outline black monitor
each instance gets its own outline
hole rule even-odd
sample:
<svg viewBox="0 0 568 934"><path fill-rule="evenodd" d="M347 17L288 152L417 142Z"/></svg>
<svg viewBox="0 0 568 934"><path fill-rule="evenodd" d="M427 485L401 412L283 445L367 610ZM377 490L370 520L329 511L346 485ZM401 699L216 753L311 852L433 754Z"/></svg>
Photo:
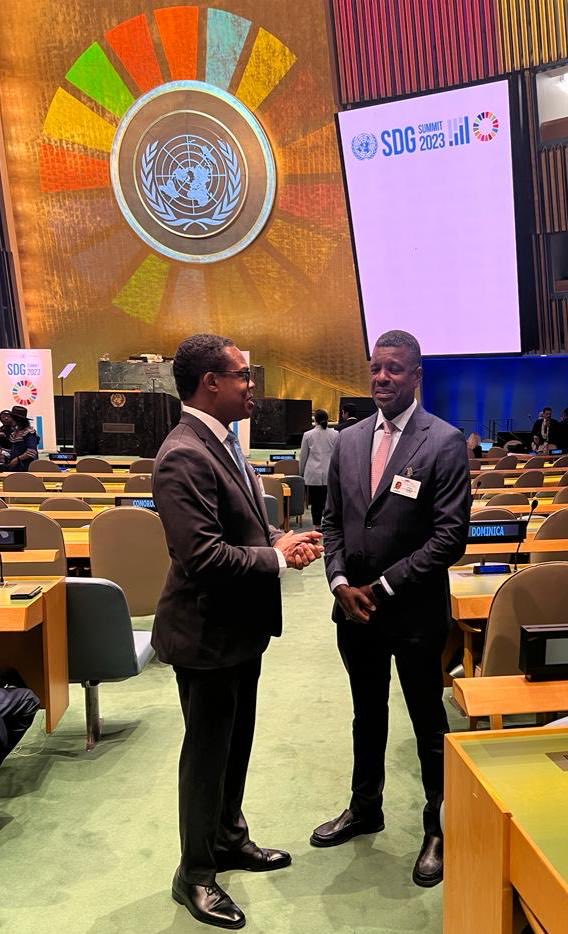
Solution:
<svg viewBox="0 0 568 934"><path fill-rule="evenodd" d="M296 460L296 452L292 453L272 454L271 453L269 458L271 462L274 462L286 460Z"/></svg>
<svg viewBox="0 0 568 934"><path fill-rule="evenodd" d="M497 542L512 543L517 543L525 541L528 523L527 520L520 519L518 520L476 520L470 521L469 526L467 544L482 543L493 543Z"/></svg>
<svg viewBox="0 0 568 934"><path fill-rule="evenodd" d="M256 474L269 475L274 473L274 467L270 465L253 465L253 468Z"/></svg>
<svg viewBox="0 0 568 934"><path fill-rule="evenodd" d="M23 551L27 543L27 531L25 526L0 526L0 551Z"/></svg>
<svg viewBox="0 0 568 934"><path fill-rule="evenodd" d="M132 506L151 510L157 512L157 507L152 496L145 496L141 495L136 497L124 496L115 496L115 506L119 507L122 506Z"/></svg>
<svg viewBox="0 0 568 934"><path fill-rule="evenodd" d="M76 454L73 452L63 453L65 452L57 452L55 453L49 453L48 457L50 461L59 462L67 462L76 460Z"/></svg>

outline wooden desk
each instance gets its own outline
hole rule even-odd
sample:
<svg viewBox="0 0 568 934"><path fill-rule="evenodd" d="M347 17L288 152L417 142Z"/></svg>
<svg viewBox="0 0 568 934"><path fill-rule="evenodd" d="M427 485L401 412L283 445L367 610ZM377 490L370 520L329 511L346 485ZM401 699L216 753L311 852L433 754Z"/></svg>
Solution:
<svg viewBox="0 0 568 934"><path fill-rule="evenodd" d="M476 489L474 484L472 487L472 493L476 496L481 496L509 492L519 492L530 497L537 492L545 492L553 495L561 490L566 488L561 486L553 484L548 484L544 486L516 487L506 483L505 486L498 487L482 488Z"/></svg>
<svg viewBox="0 0 568 934"><path fill-rule="evenodd" d="M532 538L521 543L518 550L519 554L543 553L552 552L561 552L568 551L568 539L548 539L536 540ZM517 544L513 543L491 542L484 543L483 542L467 544L465 554L468 555L482 555L486 554L497 555L512 555L517 549Z"/></svg>
<svg viewBox="0 0 568 934"><path fill-rule="evenodd" d="M69 704L66 606L65 585L64 578L33 578L43 587L42 593L30 600L22 601L11 601L9 595L11 588L18 584L30 582L30 578L11 579L5 587L0 587L0 657L4 666L13 667L18 671L28 686L37 694L46 710L46 730L52 732Z"/></svg>
<svg viewBox="0 0 568 934"><path fill-rule="evenodd" d="M548 934L565 934L568 928L568 809L566 805L568 773L560 769L548 755L565 753L568 749L568 728L534 728L493 732L454 734L445 736L444 934L510 934L513 930L513 894L515 889Z"/></svg>
<svg viewBox="0 0 568 934"><path fill-rule="evenodd" d="M470 476L475 479L480 475L485 475L489 472L496 475L513 476L526 472L527 469L524 464L520 464L515 467L501 469L497 469L492 466L483 467L479 469L470 470ZM563 467L546 466L539 468L527 468L529 469L537 469L543 472L545 476L550 476L557 475L559 478L568 472L568 467Z"/></svg>
<svg viewBox="0 0 568 934"><path fill-rule="evenodd" d="M3 565L10 565L27 563L52 563L58 559L60 555L59 549L25 549L20 551L6 552L2 551L2 561Z"/></svg>
<svg viewBox="0 0 568 934"><path fill-rule="evenodd" d="M528 516L531 508L527 505L505 504L501 506L490 507L479 503L477 500L471 512L471 518L475 520L475 513L481 509L490 508L502 508L511 512L515 515L524 516ZM556 504L551 501L547 502L539 501L539 504L532 515L546 516L561 510L568 508L568 503L562 504Z"/></svg>
<svg viewBox="0 0 568 934"><path fill-rule="evenodd" d="M151 495L138 492L128 493L122 492L118 490L102 492L89 492L85 493L77 492L46 491L46 494L39 491L1 493L1 497L5 502L16 505L37 501L40 496L42 501L53 498L66 498L71 497L85 500L99 504L104 503L110 503L114 504L115 495L132 498L141 498Z"/></svg>
<svg viewBox="0 0 568 934"><path fill-rule="evenodd" d="M462 678L453 680L453 695L460 707L468 717L490 716L493 720L504 715L554 712L568 709L568 681L530 682L522 675L506 676ZM496 724L492 723L492 728L500 728Z"/></svg>
<svg viewBox="0 0 568 934"><path fill-rule="evenodd" d="M62 528L65 545L65 552L67 559L81 559L85 560L90 559L90 553L89 528Z"/></svg>
<svg viewBox="0 0 568 934"><path fill-rule="evenodd" d="M487 619L492 600L497 590L506 580L510 579L510 574L475 575L469 567L451 569L449 573L452 617L457 620Z"/></svg>

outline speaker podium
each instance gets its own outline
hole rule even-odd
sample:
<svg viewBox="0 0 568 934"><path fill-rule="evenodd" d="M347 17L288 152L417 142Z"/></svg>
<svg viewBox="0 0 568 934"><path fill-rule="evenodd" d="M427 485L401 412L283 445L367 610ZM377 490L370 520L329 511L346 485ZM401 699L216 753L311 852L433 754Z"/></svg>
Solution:
<svg viewBox="0 0 568 934"><path fill-rule="evenodd" d="M165 392L145 392L114 390L115 391L75 392L74 413L74 446L78 455L126 455L153 458L169 431L179 422L181 407L179 399Z"/></svg>

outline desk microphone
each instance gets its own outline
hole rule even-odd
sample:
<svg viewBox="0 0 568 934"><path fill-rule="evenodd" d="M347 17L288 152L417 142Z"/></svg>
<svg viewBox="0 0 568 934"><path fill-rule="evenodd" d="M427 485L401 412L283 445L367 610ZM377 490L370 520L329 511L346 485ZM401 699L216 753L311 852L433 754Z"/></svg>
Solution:
<svg viewBox="0 0 568 934"><path fill-rule="evenodd" d="M527 522L527 532L529 524L534 512L538 505L538 501L535 497L530 505L530 511ZM518 555L519 551L522 541L519 536L519 540L514 556L514 572L517 573L517 567Z"/></svg>
<svg viewBox="0 0 568 934"><path fill-rule="evenodd" d="M482 480L481 476L479 476L476 481L474 485L473 495L473 499L475 500L475 496L479 490L481 486L482 482Z"/></svg>

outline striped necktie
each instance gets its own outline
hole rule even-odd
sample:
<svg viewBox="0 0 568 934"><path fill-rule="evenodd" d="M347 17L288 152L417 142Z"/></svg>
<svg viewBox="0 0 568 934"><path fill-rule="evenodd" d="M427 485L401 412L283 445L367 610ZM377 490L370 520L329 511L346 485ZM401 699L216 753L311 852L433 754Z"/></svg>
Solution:
<svg viewBox="0 0 568 934"><path fill-rule="evenodd" d="M378 446L371 465L371 498L373 498L381 480L389 457L395 425L385 419L383 422L383 436Z"/></svg>

